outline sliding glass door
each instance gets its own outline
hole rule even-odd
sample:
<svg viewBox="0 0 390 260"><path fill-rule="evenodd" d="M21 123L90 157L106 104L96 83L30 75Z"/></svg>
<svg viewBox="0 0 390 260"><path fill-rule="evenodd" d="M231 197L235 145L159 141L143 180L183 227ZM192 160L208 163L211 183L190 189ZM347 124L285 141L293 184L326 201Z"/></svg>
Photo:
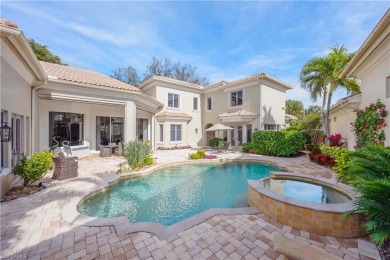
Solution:
<svg viewBox="0 0 390 260"><path fill-rule="evenodd" d="M102 117L98 116L96 119L96 149L99 150L99 145L107 145L110 143L118 143L123 142L124 138L124 118L122 117Z"/></svg>

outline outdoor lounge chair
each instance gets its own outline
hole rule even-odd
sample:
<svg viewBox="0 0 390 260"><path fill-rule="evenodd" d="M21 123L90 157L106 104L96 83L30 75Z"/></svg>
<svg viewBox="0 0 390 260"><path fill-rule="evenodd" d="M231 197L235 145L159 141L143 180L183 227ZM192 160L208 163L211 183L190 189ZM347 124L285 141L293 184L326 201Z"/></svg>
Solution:
<svg viewBox="0 0 390 260"><path fill-rule="evenodd" d="M221 147L217 147L217 151L227 151L230 146L230 142L224 142L224 145Z"/></svg>

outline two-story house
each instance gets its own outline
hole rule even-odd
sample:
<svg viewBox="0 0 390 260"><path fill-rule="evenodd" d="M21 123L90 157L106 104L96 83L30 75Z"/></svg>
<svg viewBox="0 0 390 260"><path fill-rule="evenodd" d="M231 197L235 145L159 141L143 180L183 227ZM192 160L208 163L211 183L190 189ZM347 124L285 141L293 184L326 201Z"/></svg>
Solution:
<svg viewBox="0 0 390 260"><path fill-rule="evenodd" d="M261 73L230 82L222 81L205 87L165 77L155 76L143 83L139 88L146 94L165 105L155 116L155 141L156 147L184 146L189 145L193 147L207 145L209 140L214 136L218 136L227 140L237 146L250 141L253 130L280 130L285 128L285 92L293 87L264 73ZM204 131L217 123L221 123L231 127L232 131L210 132Z"/></svg>

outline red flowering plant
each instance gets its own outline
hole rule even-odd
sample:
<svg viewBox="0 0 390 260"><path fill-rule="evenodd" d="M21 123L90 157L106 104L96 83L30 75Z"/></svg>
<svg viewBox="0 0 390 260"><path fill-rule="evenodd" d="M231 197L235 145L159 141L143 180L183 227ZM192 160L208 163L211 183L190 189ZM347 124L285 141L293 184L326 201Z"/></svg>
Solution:
<svg viewBox="0 0 390 260"><path fill-rule="evenodd" d="M385 119L387 115L387 112L383 103L378 99L376 103L371 104L363 109L355 111L357 117L354 123L352 123L352 131L354 132L356 140L355 148L357 148L365 146L369 143L384 144L385 137L384 133L384 129L386 126Z"/></svg>
<svg viewBox="0 0 390 260"><path fill-rule="evenodd" d="M344 139L340 133L338 133L336 134L330 135L329 138L329 146L344 147L346 145L345 138Z"/></svg>

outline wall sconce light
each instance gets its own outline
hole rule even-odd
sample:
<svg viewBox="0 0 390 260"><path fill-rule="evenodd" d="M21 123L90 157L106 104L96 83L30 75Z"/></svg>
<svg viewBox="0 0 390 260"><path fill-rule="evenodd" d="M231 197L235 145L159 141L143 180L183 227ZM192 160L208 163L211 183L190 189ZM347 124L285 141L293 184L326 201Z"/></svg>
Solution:
<svg viewBox="0 0 390 260"><path fill-rule="evenodd" d="M0 132L1 138L1 142L10 142L12 137L12 128L8 126L6 122L5 123L1 122Z"/></svg>
<svg viewBox="0 0 390 260"><path fill-rule="evenodd" d="M195 128L195 133L198 133L198 128Z"/></svg>

